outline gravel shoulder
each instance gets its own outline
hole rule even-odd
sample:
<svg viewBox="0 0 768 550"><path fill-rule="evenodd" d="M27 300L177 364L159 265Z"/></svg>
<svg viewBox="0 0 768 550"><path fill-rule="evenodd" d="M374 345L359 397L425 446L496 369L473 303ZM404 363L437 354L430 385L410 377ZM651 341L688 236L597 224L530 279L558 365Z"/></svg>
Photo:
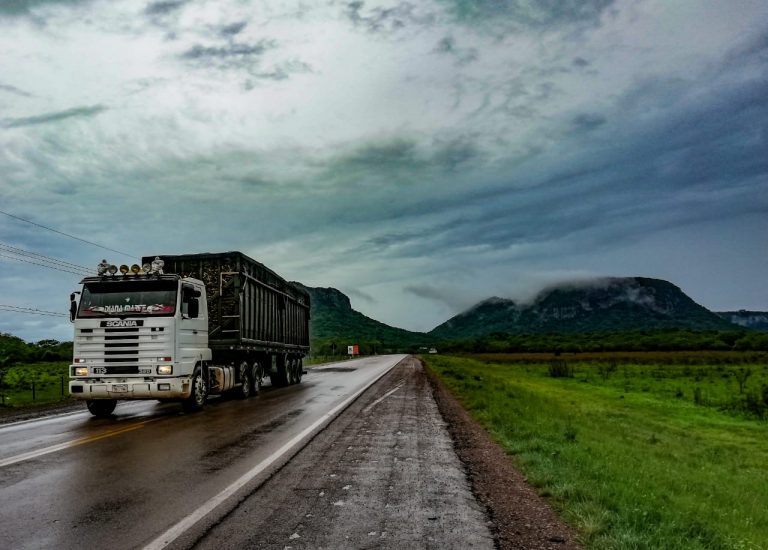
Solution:
<svg viewBox="0 0 768 550"><path fill-rule="evenodd" d="M409 356L370 388L290 461L198 541L196 548L264 548L319 549L374 548L491 549L495 547L487 516L472 494L462 465L455 454L452 441L432 395L432 389L418 360Z"/></svg>
<svg viewBox="0 0 768 550"><path fill-rule="evenodd" d="M493 536L499 549L578 549L577 534L558 517L548 504L527 482L523 474L516 469L511 458L465 410L434 373L424 368L433 390L433 394L440 412L447 423L458 456L465 467L474 494L487 511L492 521Z"/></svg>

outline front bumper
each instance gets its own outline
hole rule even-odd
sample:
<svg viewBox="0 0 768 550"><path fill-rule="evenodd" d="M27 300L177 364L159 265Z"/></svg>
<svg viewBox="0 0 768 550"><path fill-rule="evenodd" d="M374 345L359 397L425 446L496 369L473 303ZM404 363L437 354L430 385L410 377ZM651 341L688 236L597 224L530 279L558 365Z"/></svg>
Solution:
<svg viewBox="0 0 768 550"><path fill-rule="evenodd" d="M122 400L139 399L187 399L190 395L192 386L190 377L182 377L178 378L170 378L156 379L151 381L124 379L120 380L100 379L96 380L78 379L71 379L69 383L69 391L72 398L81 400L102 399L118 399Z"/></svg>

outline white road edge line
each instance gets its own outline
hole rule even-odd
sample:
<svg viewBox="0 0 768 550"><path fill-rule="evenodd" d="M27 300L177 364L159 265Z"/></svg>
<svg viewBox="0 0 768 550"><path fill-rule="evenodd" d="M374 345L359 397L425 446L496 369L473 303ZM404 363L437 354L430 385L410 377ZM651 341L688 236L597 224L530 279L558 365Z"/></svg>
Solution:
<svg viewBox="0 0 768 550"><path fill-rule="evenodd" d="M283 455L291 450L300 443L316 429L328 420L332 419L398 364L408 356L406 355L392 365L347 399L319 418L311 425L298 434L271 455L247 472L227 487L145 546L143 550L161 550L173 542L239 490Z"/></svg>
<svg viewBox="0 0 768 550"><path fill-rule="evenodd" d="M405 381L401 381L401 383L394 388L372 403L365 408L362 412L367 413L378 404L400 389L405 383Z"/></svg>

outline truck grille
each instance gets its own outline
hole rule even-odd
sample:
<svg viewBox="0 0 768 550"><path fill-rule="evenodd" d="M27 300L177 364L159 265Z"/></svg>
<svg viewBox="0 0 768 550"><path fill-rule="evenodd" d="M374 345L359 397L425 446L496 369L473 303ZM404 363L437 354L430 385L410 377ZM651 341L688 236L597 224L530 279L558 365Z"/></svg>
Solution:
<svg viewBox="0 0 768 550"><path fill-rule="evenodd" d="M173 345L171 333L165 331L163 327L133 327L131 328L102 328L82 329L77 331L74 344L74 357L85 359L89 366L102 367L103 374L140 374L139 365L154 365L159 357L171 356Z"/></svg>

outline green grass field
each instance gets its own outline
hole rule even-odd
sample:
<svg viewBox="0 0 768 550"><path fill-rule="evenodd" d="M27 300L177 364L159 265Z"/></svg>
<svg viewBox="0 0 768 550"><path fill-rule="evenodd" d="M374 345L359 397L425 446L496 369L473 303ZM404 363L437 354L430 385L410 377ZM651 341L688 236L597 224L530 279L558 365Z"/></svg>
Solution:
<svg viewBox="0 0 768 550"><path fill-rule="evenodd" d="M544 362L515 363L511 357L496 356L494 361L481 361L466 357L427 356L423 358L470 411L510 453L529 480L579 532L587 548L753 549L768 548L768 424L757 407L754 412L745 404L749 395L760 400L768 375L765 363L693 364L640 363L604 361L567 363L567 377L552 377L549 372L559 364ZM737 377L750 370L741 394Z"/></svg>
<svg viewBox="0 0 768 550"><path fill-rule="evenodd" d="M8 407L22 407L45 404L69 399L68 386L68 370L69 362L40 362L29 364L20 364L3 368L2 382L0 386L0 403ZM32 389L33 381L35 386L34 399ZM64 390L62 395L62 381L63 380Z"/></svg>

